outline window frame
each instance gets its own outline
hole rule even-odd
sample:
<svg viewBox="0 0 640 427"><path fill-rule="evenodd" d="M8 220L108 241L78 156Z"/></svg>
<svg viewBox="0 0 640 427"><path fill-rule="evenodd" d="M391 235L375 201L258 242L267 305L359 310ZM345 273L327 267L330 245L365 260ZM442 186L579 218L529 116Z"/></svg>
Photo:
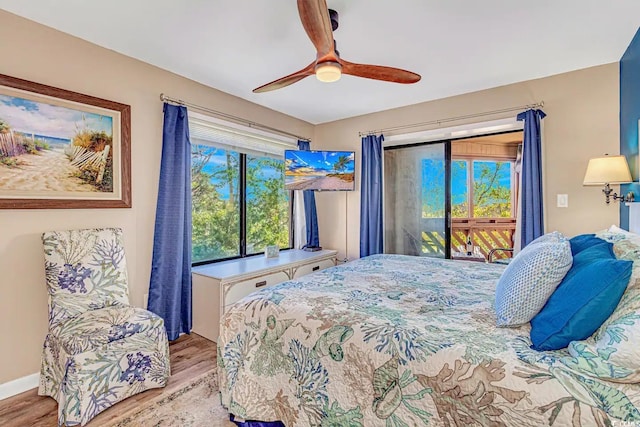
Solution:
<svg viewBox="0 0 640 427"><path fill-rule="evenodd" d="M246 222L247 216L247 181L246 177L247 165L247 157L249 154L238 151L228 150L239 154L238 186L239 228L239 255L215 259L204 260L192 262L192 267L211 264L238 259L261 255L264 255L264 251L255 253L247 254L247 226ZM288 247L284 248L280 248L280 250L288 250L293 248L294 236L295 230L293 222L293 202L294 192L289 189L289 217L288 226L289 232ZM207 144L197 144L201 146ZM282 184L284 188L284 180Z"/></svg>
<svg viewBox="0 0 640 427"><path fill-rule="evenodd" d="M516 219L517 190L517 183L518 175L515 170L515 165L516 159L510 157L488 156L466 156L456 155L451 157L451 162L461 161L465 161L467 165L467 217L452 217L453 220L470 220L480 222L485 222L499 220ZM510 173L511 213L511 217L476 217L473 215L474 211L474 189L473 185L474 181L474 161L499 162L510 163Z"/></svg>

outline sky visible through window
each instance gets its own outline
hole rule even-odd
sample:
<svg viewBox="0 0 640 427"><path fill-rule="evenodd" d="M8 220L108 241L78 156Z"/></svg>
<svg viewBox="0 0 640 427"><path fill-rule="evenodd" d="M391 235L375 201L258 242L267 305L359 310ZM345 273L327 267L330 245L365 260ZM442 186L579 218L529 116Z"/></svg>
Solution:
<svg viewBox="0 0 640 427"><path fill-rule="evenodd" d="M218 175L213 173L227 167L227 160L226 151L218 148L210 147L203 148L207 153L211 153L211 157L202 170L206 173L211 175L211 181L217 187L219 196L223 200L228 200L230 195L229 190L229 186L226 185L226 180ZM267 180L272 179L282 179L283 186L284 184L283 172L281 168L277 168L272 165L263 165L261 169L261 174L263 178ZM237 161L237 153L234 153L236 163ZM248 194L248 197L253 197L253 194Z"/></svg>

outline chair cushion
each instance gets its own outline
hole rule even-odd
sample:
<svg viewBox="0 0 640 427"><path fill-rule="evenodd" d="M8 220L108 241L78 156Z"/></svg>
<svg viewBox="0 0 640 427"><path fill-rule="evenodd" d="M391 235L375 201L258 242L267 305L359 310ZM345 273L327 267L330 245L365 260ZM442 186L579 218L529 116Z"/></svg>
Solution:
<svg viewBox="0 0 640 427"><path fill-rule="evenodd" d="M56 337L64 350L69 354L78 354L95 349L115 341L123 339L142 332L164 327L162 319L154 313L141 308L126 306L112 306L104 308L85 312L77 317L70 319L51 329L51 333Z"/></svg>
<svg viewBox="0 0 640 427"><path fill-rule="evenodd" d="M574 256L584 250L592 246L605 242L605 241L595 236L595 234L583 234L581 235L577 235L570 239L571 251Z"/></svg>
<svg viewBox="0 0 640 427"><path fill-rule="evenodd" d="M496 290L496 300L495 304L498 326L517 326L528 322L539 312L572 265L570 245L566 238L556 241L555 238L532 243L528 245L512 259L500 278Z"/></svg>
<svg viewBox="0 0 640 427"><path fill-rule="evenodd" d="M632 262L610 258L598 258L598 254L605 256L607 245L597 245L578 254L574 259L574 265L540 312L531 321L531 332L532 348L536 350L555 350L567 347L571 341L586 339L593 334L614 311L627 287L631 276ZM597 255L591 255L588 251L593 251Z"/></svg>

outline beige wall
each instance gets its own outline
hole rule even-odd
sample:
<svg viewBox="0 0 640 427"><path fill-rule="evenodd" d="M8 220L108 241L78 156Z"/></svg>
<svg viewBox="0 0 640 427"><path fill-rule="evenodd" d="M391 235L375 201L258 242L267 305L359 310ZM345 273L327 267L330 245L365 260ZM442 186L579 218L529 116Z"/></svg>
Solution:
<svg viewBox="0 0 640 427"><path fill-rule="evenodd" d="M543 101L547 116L543 122L543 137L546 227L547 231L558 230L570 236L602 229L619 221L618 204L605 205L600 187L583 187L582 182L588 159L606 153L619 154L619 71L617 62L578 71L415 105L316 126L313 143L313 149L340 149L356 151L357 188L359 184L361 143L358 132L461 116ZM317 203L320 232L320 244L325 247L338 249L342 259L347 245L350 260L359 256L360 191L346 193L317 193ZM569 194L569 208L556 208L557 193ZM504 118L516 113L450 123L446 126Z"/></svg>
<svg viewBox="0 0 640 427"><path fill-rule="evenodd" d="M45 230L115 226L124 228L125 248L129 265L131 302L141 306L148 287L161 148L162 106L159 97L160 92L301 135L313 135L313 125L256 105L65 34L0 11L0 37L2 48L0 73L132 105L132 181L133 207L129 209L53 210L0 210L0 384L39 371L41 346L47 329L47 303L40 235Z"/></svg>

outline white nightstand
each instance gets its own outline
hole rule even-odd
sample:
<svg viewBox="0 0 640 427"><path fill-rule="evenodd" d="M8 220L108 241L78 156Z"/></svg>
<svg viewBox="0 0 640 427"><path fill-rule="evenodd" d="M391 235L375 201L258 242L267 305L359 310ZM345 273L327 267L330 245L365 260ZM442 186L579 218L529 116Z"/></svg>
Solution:
<svg viewBox="0 0 640 427"><path fill-rule="evenodd" d="M313 252L308 252L300 250L286 250L280 252L277 258L266 258L263 254L241 259L225 261L192 268L193 288L193 331L213 341L217 341L219 333L219 319L228 307L251 293L267 287L336 265L337 250L324 250Z"/></svg>

